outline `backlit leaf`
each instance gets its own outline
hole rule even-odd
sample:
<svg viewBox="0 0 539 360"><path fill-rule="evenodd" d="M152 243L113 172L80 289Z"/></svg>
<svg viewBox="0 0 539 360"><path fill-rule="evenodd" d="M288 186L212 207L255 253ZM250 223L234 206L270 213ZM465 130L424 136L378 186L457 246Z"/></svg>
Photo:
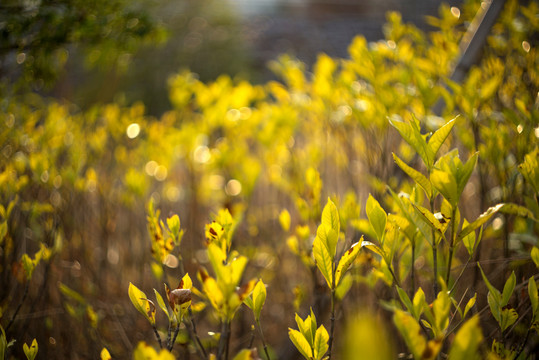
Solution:
<svg viewBox="0 0 539 360"><path fill-rule="evenodd" d="M140 290L134 285L130 282L128 292L131 301L135 307L151 324L155 324L155 306L152 311L152 305L147 298L144 292Z"/></svg>
<svg viewBox="0 0 539 360"><path fill-rule="evenodd" d="M537 285L533 276L529 278L528 287L528 292L532 308L532 315L535 317L539 309L539 297Z"/></svg>
<svg viewBox="0 0 539 360"><path fill-rule="evenodd" d="M367 216L372 227L377 237L378 241L382 242L383 237L387 220L387 215L376 199L371 195L369 195L366 205L366 210Z"/></svg>
<svg viewBox="0 0 539 360"><path fill-rule="evenodd" d="M293 329L289 328L289 337L298 350L305 358L309 360L313 358L313 353L310 345L303 335L298 331Z"/></svg>
<svg viewBox="0 0 539 360"><path fill-rule="evenodd" d="M38 344L36 339L34 338L32 342L30 348L25 342L23 345L23 350L28 360L34 360L37 354L38 350Z"/></svg>
<svg viewBox="0 0 539 360"><path fill-rule="evenodd" d="M470 309L475 305L477 297L477 294L475 294L468 302L465 307L463 314L463 318L465 318Z"/></svg>
<svg viewBox="0 0 539 360"><path fill-rule="evenodd" d="M313 348L314 352L314 359L319 360L321 360L324 356L328 349L328 344L329 336L327 331L323 325L321 325L317 330L315 335L315 339Z"/></svg>
<svg viewBox="0 0 539 360"><path fill-rule="evenodd" d="M335 204L329 198L323 210L322 215L321 222L326 225L333 229L336 234L339 234L340 230L340 222L339 217L338 210Z"/></svg>
<svg viewBox="0 0 539 360"><path fill-rule="evenodd" d="M410 177L419 185L422 187L426 194L429 199L433 196L432 190L432 186L429 180L421 173L413 168L409 166L403 161L395 154L393 152L393 157L396 164Z"/></svg>
<svg viewBox="0 0 539 360"><path fill-rule="evenodd" d="M501 203L488 209L475 220L471 223L464 227L458 235L458 241L462 240L462 238L478 228L484 224L505 205Z"/></svg>
<svg viewBox="0 0 539 360"><path fill-rule="evenodd" d="M333 268L333 258L330 254L325 244L324 244L318 235L313 242L313 254L318 268L324 277L330 289L333 289L333 274L332 276Z"/></svg>
<svg viewBox="0 0 539 360"><path fill-rule="evenodd" d="M290 227L291 220L290 213L285 209L283 210L282 210L279 216L279 221L282 228L285 232L289 231Z"/></svg>
<svg viewBox="0 0 539 360"><path fill-rule="evenodd" d="M507 280L504 286L504 288L502 294L501 306L503 307L507 305L511 296L513 293L516 283L516 277L514 271L513 271L510 276Z"/></svg>
<svg viewBox="0 0 539 360"><path fill-rule="evenodd" d="M111 360L112 358L108 350L109 349L103 348L100 354L100 359L103 360Z"/></svg>
<svg viewBox="0 0 539 360"><path fill-rule="evenodd" d="M335 282L337 287L340 283L340 279L341 280L352 263L356 258L361 248L360 244L363 240L363 235L358 243L353 244L343 255L339 261L336 271L335 276Z"/></svg>
<svg viewBox="0 0 539 360"><path fill-rule="evenodd" d="M531 258L535 264L538 269L539 267L539 248L535 247L533 247L531 251Z"/></svg>
<svg viewBox="0 0 539 360"><path fill-rule="evenodd" d="M449 354L449 360L472 359L480 359L479 348L482 342L483 338L480 326L479 325L479 316L477 314L464 323L457 333L451 347Z"/></svg>
<svg viewBox="0 0 539 360"><path fill-rule="evenodd" d="M256 285L254 289L252 294L253 302L253 311L255 315L255 319L258 321L260 319L260 315L261 311L266 299L266 287L262 280L259 280Z"/></svg>
<svg viewBox="0 0 539 360"><path fill-rule="evenodd" d="M428 145L435 157L440 148L447 138L456 122L456 118L449 121L437 130L430 138L428 142Z"/></svg>
<svg viewBox="0 0 539 360"><path fill-rule="evenodd" d="M397 309L394 314L393 320L402 337L403 337L406 344L416 359L421 359L427 343L426 339L422 335L422 331L420 326L416 320L412 316L405 312Z"/></svg>

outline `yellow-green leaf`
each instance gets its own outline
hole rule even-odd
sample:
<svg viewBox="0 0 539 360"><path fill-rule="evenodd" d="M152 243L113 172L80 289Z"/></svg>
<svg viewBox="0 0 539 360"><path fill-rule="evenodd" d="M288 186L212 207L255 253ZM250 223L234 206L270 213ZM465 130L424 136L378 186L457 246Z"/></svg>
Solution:
<svg viewBox="0 0 539 360"><path fill-rule="evenodd" d="M387 220L387 215L376 199L375 199L370 193L366 205L366 210L367 216L372 227L373 228L378 240L382 243L386 224Z"/></svg>
<svg viewBox="0 0 539 360"><path fill-rule="evenodd" d="M162 349L159 353L152 347L144 342L139 342L133 354L133 360L175 360L175 356L165 349Z"/></svg>
<svg viewBox="0 0 539 360"><path fill-rule="evenodd" d="M477 297L477 294L475 294L468 302L465 307L463 315L463 318L465 318L470 309L475 305Z"/></svg>
<svg viewBox="0 0 539 360"><path fill-rule="evenodd" d="M25 343L24 342L23 349L23 350L28 360L34 360L37 354L38 350L38 344L36 339L34 338L32 342L30 347Z"/></svg>
<svg viewBox="0 0 539 360"><path fill-rule="evenodd" d="M432 152L435 158L438 151L447 138L456 122L456 117L449 121L437 130L430 138L428 142L428 145Z"/></svg>
<svg viewBox="0 0 539 360"><path fill-rule="evenodd" d="M409 166L397 156L397 155L393 153L393 157L396 164L410 177L419 185L422 187L426 194L429 199L433 196L432 190L432 186L429 180L421 173L413 168Z"/></svg>
<svg viewBox="0 0 539 360"><path fill-rule="evenodd" d="M433 186L449 201L452 206L456 206L458 202L459 198L458 189L458 183L454 176L450 173L442 170L434 169L431 174L430 179Z"/></svg>
<svg viewBox="0 0 539 360"><path fill-rule="evenodd" d="M165 303L160 293L155 289L154 290L154 291L158 305L167 316L170 319L168 308Z"/></svg>
<svg viewBox="0 0 539 360"><path fill-rule="evenodd" d="M538 269L539 267L539 248L535 247L533 247L531 251L531 258L535 264Z"/></svg>
<svg viewBox="0 0 539 360"><path fill-rule="evenodd" d="M422 355L427 343L426 339L422 335L422 331L420 326L416 320L409 314L396 308L393 319L396 326L404 340L408 348L412 353L416 359L422 359Z"/></svg>
<svg viewBox="0 0 539 360"><path fill-rule="evenodd" d="M261 311L266 299L266 287L262 280L259 280L256 285L253 291L252 297L253 299L253 310L255 317L256 321L259 321Z"/></svg>
<svg viewBox="0 0 539 360"><path fill-rule="evenodd" d="M289 337L298 350L306 359L311 360L313 356L313 353L311 347L309 343L305 338L299 331L289 328Z"/></svg>
<svg viewBox="0 0 539 360"><path fill-rule="evenodd" d="M324 277L330 289L333 289L333 278L332 274L333 268L333 258L330 254L325 244L324 244L318 235L313 242L313 253L315 260L317 266L320 271Z"/></svg>
<svg viewBox="0 0 539 360"><path fill-rule="evenodd" d="M510 276L507 280L504 286L504 288L502 294L501 306L503 307L507 305L511 296L513 293L516 283L516 277L514 271L513 271Z"/></svg>
<svg viewBox="0 0 539 360"><path fill-rule="evenodd" d="M336 206L329 198L323 210L321 222L326 225L330 227L338 235L340 231L340 223L338 211Z"/></svg>
<svg viewBox="0 0 539 360"><path fill-rule="evenodd" d="M537 285L533 276L529 278L528 287L528 292L532 308L532 316L536 316L537 313L539 309L539 297Z"/></svg>
<svg viewBox="0 0 539 360"><path fill-rule="evenodd" d="M482 333L479 324L479 316L475 315L469 320L464 323L457 333L451 347L449 354L449 360L472 359L480 359L480 355L478 351L483 339Z"/></svg>
<svg viewBox="0 0 539 360"><path fill-rule="evenodd" d="M338 238L338 233L335 232L333 228L332 228L326 224L322 223L318 227L316 236L327 249L332 261L334 261L337 246Z"/></svg>
<svg viewBox="0 0 539 360"><path fill-rule="evenodd" d="M316 331L313 349L314 360L321 360L324 356L328 349L328 344L329 336L327 331L322 324Z"/></svg>
<svg viewBox="0 0 539 360"><path fill-rule="evenodd" d="M361 244L363 240L363 235L358 243L353 244L343 255L339 261L336 271L335 276L335 282L337 287L340 283L340 279L341 280L352 263L356 258L361 248Z"/></svg>
<svg viewBox="0 0 539 360"><path fill-rule="evenodd" d="M152 311L152 309L150 301L147 298L146 294L140 290L134 285L130 282L128 292L131 301L137 310L146 317L146 318L151 324L155 324L155 306Z"/></svg>

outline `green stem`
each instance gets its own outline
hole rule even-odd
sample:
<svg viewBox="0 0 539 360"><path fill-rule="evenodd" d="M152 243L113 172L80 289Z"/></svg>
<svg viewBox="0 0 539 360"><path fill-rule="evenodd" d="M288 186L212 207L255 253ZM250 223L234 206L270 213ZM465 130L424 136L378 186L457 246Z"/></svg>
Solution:
<svg viewBox="0 0 539 360"><path fill-rule="evenodd" d="M438 272L437 251L437 247L435 230L433 229L431 230L432 238L432 244L433 266L433 274L434 272L433 284L434 298L438 298L437 297L439 291L437 279L438 279ZM434 213L434 199L430 199L430 211Z"/></svg>
<svg viewBox="0 0 539 360"><path fill-rule="evenodd" d="M415 265L414 267L415 261L415 235L414 238L411 243L412 247L412 251L411 258L412 256L411 265L411 292L410 296L411 298L414 296L415 292Z"/></svg>
<svg viewBox="0 0 539 360"><path fill-rule="evenodd" d="M451 269L452 261L454 253L455 248L456 236L456 223L455 219L456 215L456 208L452 209L452 213L450 221L451 221L451 235L449 247L449 256L447 265L446 280L446 286L449 286L449 284Z"/></svg>
<svg viewBox="0 0 539 360"><path fill-rule="evenodd" d="M270 360L270 357L267 349L267 345L265 341L265 339L261 325L259 319L255 321L257 322L258 327L261 339L264 349L265 354L268 360Z"/></svg>

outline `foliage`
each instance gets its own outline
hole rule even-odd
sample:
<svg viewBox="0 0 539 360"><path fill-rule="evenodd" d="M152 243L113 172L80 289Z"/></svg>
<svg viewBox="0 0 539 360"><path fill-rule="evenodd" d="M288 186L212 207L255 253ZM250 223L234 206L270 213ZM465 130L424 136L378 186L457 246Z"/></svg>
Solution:
<svg viewBox="0 0 539 360"><path fill-rule="evenodd" d="M441 6L440 17L429 21L438 29L428 34L402 22L398 14L389 14L385 40L369 44L360 36L350 44L348 59L334 59L322 54L310 73L300 61L284 55L270 65L283 81L257 85L223 76L206 84L186 70L169 79L172 109L158 119L148 116L142 103L98 105L84 112L71 104L45 99L32 92L15 93L1 101L0 210L1 321L0 353L8 358L36 354L26 343L34 338L41 358L60 358L68 353L93 357L258 359L261 345L265 358L286 358L286 344L295 345L295 354L310 358L350 357L355 348L349 334L373 322L387 325L380 338L395 338L385 357L394 358L398 352L418 358L529 358L538 340L537 267L539 263L538 235L537 104L537 51L531 41L537 33L537 3L525 6L509 1L486 46L482 60L459 85L449 79L464 31L480 5L472 0L459 9ZM446 105L440 117L431 110L442 97ZM365 308L373 317L348 316ZM297 328L284 332L295 315ZM152 336L161 349L153 348Z"/></svg>

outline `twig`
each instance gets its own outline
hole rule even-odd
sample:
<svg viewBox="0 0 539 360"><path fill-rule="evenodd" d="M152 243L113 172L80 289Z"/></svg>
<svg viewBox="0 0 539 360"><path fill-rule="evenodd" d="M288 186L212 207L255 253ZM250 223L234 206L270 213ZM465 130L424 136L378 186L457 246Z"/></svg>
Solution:
<svg viewBox="0 0 539 360"><path fill-rule="evenodd" d="M264 351L268 360L270 360L270 357L267 349L267 345L265 341L265 339L261 325L259 320L255 321L257 322L258 328L260 333L261 339L264 349Z"/></svg>
<svg viewBox="0 0 539 360"><path fill-rule="evenodd" d="M24 292L22 298L17 307L10 321L6 327L5 330L6 334L13 323L25 300L28 294L29 286L29 281L27 281L25 287Z"/></svg>
<svg viewBox="0 0 539 360"><path fill-rule="evenodd" d="M161 338L159 334L155 325L154 323L152 326L152 327L154 331L154 333L161 349L163 349L163 346Z"/></svg>

